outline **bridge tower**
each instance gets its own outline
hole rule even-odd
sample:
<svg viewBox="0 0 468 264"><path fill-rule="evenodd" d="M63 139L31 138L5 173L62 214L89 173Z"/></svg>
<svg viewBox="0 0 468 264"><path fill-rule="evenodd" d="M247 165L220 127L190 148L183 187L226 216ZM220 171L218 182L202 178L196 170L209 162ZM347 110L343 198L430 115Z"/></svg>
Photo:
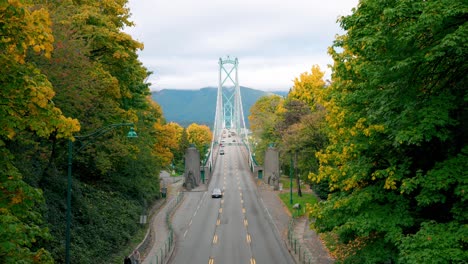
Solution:
<svg viewBox="0 0 468 264"><path fill-rule="evenodd" d="M219 63L218 86L216 107L213 131L213 137L211 149L211 154L213 151L213 145L219 144L222 140L223 130L228 129L235 132L247 146L250 152L247 135L248 131L246 127L242 103L241 93L239 83L238 74L239 62L237 58L231 58L228 56L224 58L219 58Z"/></svg>

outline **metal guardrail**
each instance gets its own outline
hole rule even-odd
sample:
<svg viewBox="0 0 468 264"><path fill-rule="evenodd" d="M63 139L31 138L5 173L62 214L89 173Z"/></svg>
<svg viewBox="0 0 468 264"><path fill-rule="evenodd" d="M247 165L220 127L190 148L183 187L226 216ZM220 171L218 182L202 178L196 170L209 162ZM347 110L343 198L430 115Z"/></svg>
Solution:
<svg viewBox="0 0 468 264"><path fill-rule="evenodd" d="M170 221L171 216L174 211L175 208L179 205L182 200L184 193L185 192L179 192L179 193L174 200L172 200L168 205L167 203L168 208L170 208L166 213L166 219L165 221L169 231L169 233L164 243L159 249L156 254L150 257L151 259L150 263L153 264L164 264L167 259L174 246L174 232L173 227Z"/></svg>
<svg viewBox="0 0 468 264"><path fill-rule="evenodd" d="M292 253L293 251L297 258L298 256L298 260L300 264L312 264L316 263L314 258L312 254L307 247L303 245L299 239L295 237L294 230L295 220L296 219L292 218L289 223L288 228L288 245Z"/></svg>

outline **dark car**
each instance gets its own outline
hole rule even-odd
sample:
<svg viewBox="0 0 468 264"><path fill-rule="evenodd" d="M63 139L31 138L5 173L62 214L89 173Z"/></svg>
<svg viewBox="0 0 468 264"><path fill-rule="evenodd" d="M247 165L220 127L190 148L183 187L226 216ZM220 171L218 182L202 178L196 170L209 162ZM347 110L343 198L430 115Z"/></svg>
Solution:
<svg viewBox="0 0 468 264"><path fill-rule="evenodd" d="M223 195L221 189L217 188L214 188L212 192L212 198L222 198Z"/></svg>
<svg viewBox="0 0 468 264"><path fill-rule="evenodd" d="M224 155L225 153L224 154L224 149L220 149L219 153L220 155Z"/></svg>

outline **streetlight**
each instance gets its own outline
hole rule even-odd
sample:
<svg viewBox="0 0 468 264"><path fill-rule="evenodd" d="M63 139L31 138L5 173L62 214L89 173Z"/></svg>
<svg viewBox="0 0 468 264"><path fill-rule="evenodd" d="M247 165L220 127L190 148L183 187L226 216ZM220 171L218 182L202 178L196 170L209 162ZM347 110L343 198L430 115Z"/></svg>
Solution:
<svg viewBox="0 0 468 264"><path fill-rule="evenodd" d="M72 178L72 170L73 148L73 142L70 138L68 141L68 176L67 199L66 226L66 264L70 264L70 237L71 215L71 200ZM126 126L131 126L130 130L127 135L128 138L137 138L138 136L133 127L135 125L132 123L119 123L117 124L112 124L99 129L92 133L87 135L81 136L75 136L74 138L78 141L89 139L90 141L82 146L75 151L78 152L84 148L96 138L101 136L108 132L117 127Z"/></svg>
<svg viewBox="0 0 468 264"><path fill-rule="evenodd" d="M291 153L290 162L290 203L292 206L293 202L292 190L293 184L292 178L293 174L293 162L292 155Z"/></svg>

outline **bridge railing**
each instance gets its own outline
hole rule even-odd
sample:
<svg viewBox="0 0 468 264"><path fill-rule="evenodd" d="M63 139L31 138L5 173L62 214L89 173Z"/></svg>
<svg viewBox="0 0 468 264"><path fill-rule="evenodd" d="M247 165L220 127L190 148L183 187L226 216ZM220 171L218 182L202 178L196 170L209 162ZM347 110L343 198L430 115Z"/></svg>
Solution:
<svg viewBox="0 0 468 264"><path fill-rule="evenodd" d="M262 179L263 177L263 167L259 165L253 153L249 151L252 149L248 146L248 145L245 140L242 139L241 141L248 153L247 152L247 157L249 165L250 170L258 179Z"/></svg>

